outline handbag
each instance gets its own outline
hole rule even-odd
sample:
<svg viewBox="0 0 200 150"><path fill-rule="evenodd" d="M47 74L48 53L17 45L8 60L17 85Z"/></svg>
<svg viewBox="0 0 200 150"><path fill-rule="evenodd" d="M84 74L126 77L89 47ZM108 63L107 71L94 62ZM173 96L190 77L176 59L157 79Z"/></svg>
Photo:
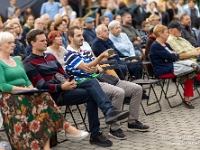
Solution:
<svg viewBox="0 0 200 150"><path fill-rule="evenodd" d="M115 77L116 76L109 75L105 72L104 71L100 73L99 74L97 77L97 79L101 82L105 82L112 85L116 85L119 81L119 78Z"/></svg>
<svg viewBox="0 0 200 150"><path fill-rule="evenodd" d="M53 82L56 84L62 84L66 82L66 78L61 74L60 73L56 73L53 78Z"/></svg>
<svg viewBox="0 0 200 150"><path fill-rule="evenodd" d="M66 82L66 81L65 77L61 74L60 73L56 73L53 78L53 83L58 84L62 84ZM61 93L60 91L59 96L56 101L57 104L62 104L63 98L62 94L64 93L62 91Z"/></svg>

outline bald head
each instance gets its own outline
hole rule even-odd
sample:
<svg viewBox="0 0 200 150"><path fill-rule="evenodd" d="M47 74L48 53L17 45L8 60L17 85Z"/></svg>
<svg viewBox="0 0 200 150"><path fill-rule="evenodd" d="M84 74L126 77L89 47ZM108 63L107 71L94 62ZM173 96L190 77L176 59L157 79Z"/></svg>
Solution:
<svg viewBox="0 0 200 150"><path fill-rule="evenodd" d="M44 28L44 23L43 19L39 18L37 18L36 20L35 18L34 29L38 29L43 30Z"/></svg>
<svg viewBox="0 0 200 150"><path fill-rule="evenodd" d="M51 19L50 18L48 14L43 14L43 16L42 14L40 18L44 21L44 25L47 26L47 25Z"/></svg>

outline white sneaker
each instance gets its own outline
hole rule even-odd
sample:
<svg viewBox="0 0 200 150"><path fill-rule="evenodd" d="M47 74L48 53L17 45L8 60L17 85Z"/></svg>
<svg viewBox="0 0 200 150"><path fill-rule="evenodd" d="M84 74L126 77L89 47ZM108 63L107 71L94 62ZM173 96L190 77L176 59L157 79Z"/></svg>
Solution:
<svg viewBox="0 0 200 150"><path fill-rule="evenodd" d="M79 135L72 135L65 133L67 134L65 134L67 139L70 140L80 140L85 138L90 134L86 131L82 130Z"/></svg>

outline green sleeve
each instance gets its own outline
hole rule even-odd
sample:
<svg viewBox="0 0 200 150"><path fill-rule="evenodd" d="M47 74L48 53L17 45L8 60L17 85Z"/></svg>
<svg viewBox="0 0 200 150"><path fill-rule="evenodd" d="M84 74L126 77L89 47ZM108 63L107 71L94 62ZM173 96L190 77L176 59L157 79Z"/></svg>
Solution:
<svg viewBox="0 0 200 150"><path fill-rule="evenodd" d="M21 60L17 57L15 57L13 58L17 61L18 65L19 65L23 68L24 72L24 78L26 82L26 86L28 86L32 85L32 84L27 76L25 72L24 67Z"/></svg>
<svg viewBox="0 0 200 150"><path fill-rule="evenodd" d="M6 92L11 93L12 91L13 85L8 84L6 83L4 69L3 70L1 63L0 65L0 88L2 92Z"/></svg>

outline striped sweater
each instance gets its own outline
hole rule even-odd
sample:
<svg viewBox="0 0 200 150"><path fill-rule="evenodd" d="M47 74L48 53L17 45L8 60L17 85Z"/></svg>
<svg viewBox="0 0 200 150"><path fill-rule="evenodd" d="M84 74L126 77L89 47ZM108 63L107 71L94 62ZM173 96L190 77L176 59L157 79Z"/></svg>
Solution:
<svg viewBox="0 0 200 150"><path fill-rule="evenodd" d="M64 74L63 75L68 81L69 76L66 74L61 65L58 61L57 61L55 56L49 53L44 54L43 56L39 56L35 54L32 53L23 61L24 67L27 75L34 86L39 89L48 89L50 93L53 93L61 91L61 84L57 84L53 83L53 78L56 73Z"/></svg>

